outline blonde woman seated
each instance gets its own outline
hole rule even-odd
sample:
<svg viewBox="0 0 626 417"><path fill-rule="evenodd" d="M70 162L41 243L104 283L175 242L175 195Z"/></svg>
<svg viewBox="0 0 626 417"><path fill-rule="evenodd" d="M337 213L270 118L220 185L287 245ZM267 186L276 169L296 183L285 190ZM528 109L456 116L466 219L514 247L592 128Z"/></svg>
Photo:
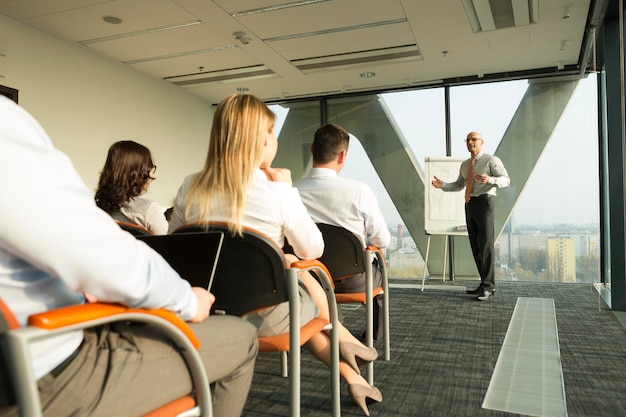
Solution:
<svg viewBox="0 0 626 417"><path fill-rule="evenodd" d="M155 234L166 234L168 229L168 223L165 217L163 208L157 203L143 196L147 191L151 182L155 179L156 165L153 164L150 150L146 147L133 141L120 141L113 144L109 149L106 161L101 173L95 195L96 204L116 220L140 225Z"/></svg>
<svg viewBox="0 0 626 417"><path fill-rule="evenodd" d="M287 237L297 256L303 259L316 259L322 255L324 244L320 231L309 216L296 188L292 187L290 170L270 167L277 150L277 139L273 132L275 116L261 100L251 95L234 94L224 99L218 106L214 115L207 159L202 171L187 177L178 192L169 229L171 233L184 224L199 221L226 221L233 234L241 234L243 226L258 230L273 240L280 248ZM382 401L382 395L378 389L369 385L360 374L359 365L377 359L376 349L363 346L345 327L339 326L340 364L340 373L347 383L350 395L368 416L367 400ZM317 281L308 272L300 275L301 322L305 323L317 316L329 318L329 310L325 293ZM256 325L260 336L269 336L288 332L288 304L280 305L246 317L251 322ZM330 365L330 338L326 332L319 332L305 345L311 353L328 366ZM291 262L297 259L292 255L286 255Z"/></svg>

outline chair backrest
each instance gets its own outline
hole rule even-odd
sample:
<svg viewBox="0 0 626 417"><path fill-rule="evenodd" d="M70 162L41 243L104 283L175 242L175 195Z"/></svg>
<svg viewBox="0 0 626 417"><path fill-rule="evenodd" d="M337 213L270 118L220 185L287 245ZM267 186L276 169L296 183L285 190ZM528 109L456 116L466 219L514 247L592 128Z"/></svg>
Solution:
<svg viewBox="0 0 626 417"><path fill-rule="evenodd" d="M363 245L358 236L344 228L338 226L321 223L316 223L323 236L325 246L323 255L319 259L327 268L335 281L365 271L365 258Z"/></svg>
<svg viewBox="0 0 626 417"><path fill-rule="evenodd" d="M220 231L224 233L224 239L211 290L216 298L213 308L215 313L219 314L242 315L266 307L278 304L288 300L288 295L286 289L286 263L283 253L273 241L255 230L246 228L242 237L231 235L225 223L195 223L182 226L173 233L201 233L209 231Z"/></svg>
<svg viewBox="0 0 626 417"><path fill-rule="evenodd" d="M133 223L120 221L116 221L119 226L119 227L135 236L145 236L154 235L149 230L139 225Z"/></svg>

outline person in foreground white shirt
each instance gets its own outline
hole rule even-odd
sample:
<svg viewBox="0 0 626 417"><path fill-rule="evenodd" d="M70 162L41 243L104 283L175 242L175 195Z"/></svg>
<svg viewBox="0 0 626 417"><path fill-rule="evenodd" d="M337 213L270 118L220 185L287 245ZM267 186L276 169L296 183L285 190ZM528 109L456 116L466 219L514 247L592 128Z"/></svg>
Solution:
<svg viewBox="0 0 626 417"><path fill-rule="evenodd" d="M207 290L190 286L158 254L123 230L103 211L97 208L92 195L66 156L54 147L41 126L25 111L7 98L0 96L0 187L3 193L0 208L0 296L23 326L29 315L63 306L85 303L83 293L88 293L105 302L116 302L132 307L165 308L192 322L191 328L201 341L200 353L206 366L209 380L215 383L213 410L217 416L240 416L251 382L257 349L257 339L254 327L236 317L208 317L214 298ZM39 385L44 416L140 415L190 392L192 388L187 369L175 347L148 326L119 324L72 333L32 345L33 369ZM0 410L0 416L14 416L18 414L17 405Z"/></svg>
<svg viewBox="0 0 626 417"><path fill-rule="evenodd" d="M374 193L366 183L338 176L345 166L350 138L349 133L339 125L327 124L316 130L311 148L313 163L310 175L295 183L304 204L314 222L330 224L344 228L358 236L364 247L374 245L382 249L388 246L391 236ZM365 291L365 274L361 273L335 281L335 292L340 293L352 293ZM380 297L376 297L374 305L374 339L380 337L382 308ZM379 268L374 267L374 289L382 284L382 274Z"/></svg>

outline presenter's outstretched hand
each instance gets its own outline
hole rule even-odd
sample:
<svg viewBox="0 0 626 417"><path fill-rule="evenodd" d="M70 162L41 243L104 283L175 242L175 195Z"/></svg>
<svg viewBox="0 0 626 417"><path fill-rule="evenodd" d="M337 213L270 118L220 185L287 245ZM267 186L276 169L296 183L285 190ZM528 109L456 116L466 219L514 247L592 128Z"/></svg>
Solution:
<svg viewBox="0 0 626 417"><path fill-rule="evenodd" d="M431 182L434 187L439 189L442 188L443 183L440 179L435 176L433 181Z"/></svg>

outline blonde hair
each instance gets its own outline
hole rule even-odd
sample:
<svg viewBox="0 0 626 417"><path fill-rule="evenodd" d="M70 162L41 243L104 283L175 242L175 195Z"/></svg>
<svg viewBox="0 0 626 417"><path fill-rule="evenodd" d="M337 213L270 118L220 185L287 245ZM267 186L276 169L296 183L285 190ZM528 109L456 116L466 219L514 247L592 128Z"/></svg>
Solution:
<svg viewBox="0 0 626 417"><path fill-rule="evenodd" d="M185 209L185 217L189 216L193 206L197 203L198 221L210 221L213 200L216 199L223 208L228 220L229 229L232 234L243 235L242 222L244 215L246 189L252 180L255 171L259 166L267 135L274 128L275 114L256 96L244 94L234 94L227 97L220 102L214 114L207 157L202 171L192 180Z"/></svg>

